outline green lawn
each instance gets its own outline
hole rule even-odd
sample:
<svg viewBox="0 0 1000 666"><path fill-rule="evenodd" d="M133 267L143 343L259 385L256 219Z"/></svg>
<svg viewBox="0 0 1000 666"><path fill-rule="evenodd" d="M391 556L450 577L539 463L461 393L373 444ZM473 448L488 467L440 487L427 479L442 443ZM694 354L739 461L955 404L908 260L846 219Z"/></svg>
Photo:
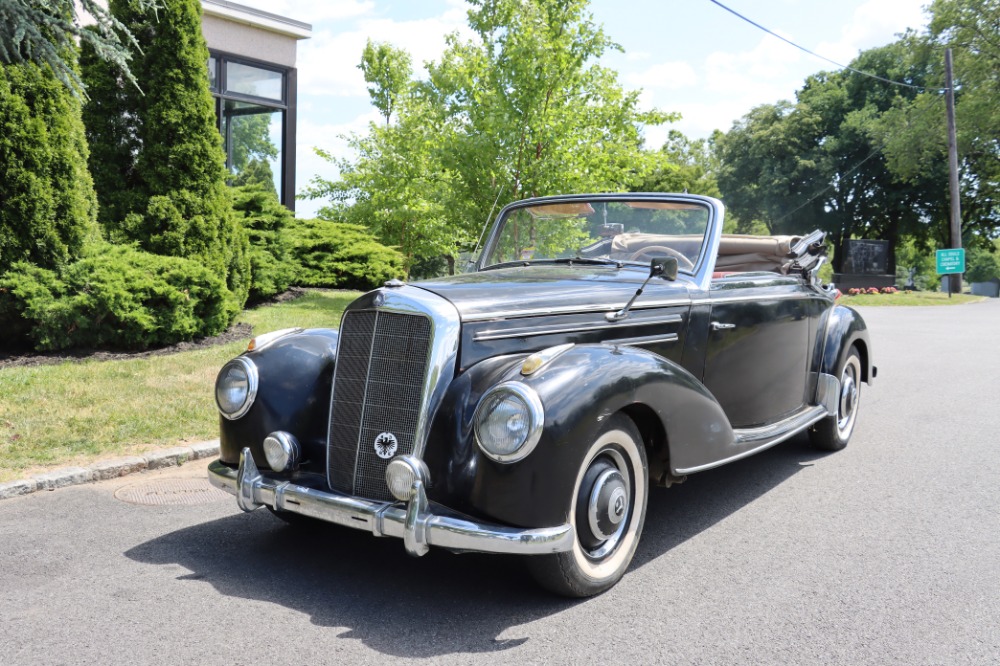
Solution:
<svg viewBox="0 0 1000 666"><path fill-rule="evenodd" d="M982 301L984 297L965 294L954 294L949 298L948 294L940 292L920 291L907 292L900 291L893 294L863 294L852 296L845 294L838 299L838 303L849 306L915 306L938 305L956 305Z"/></svg>
<svg viewBox="0 0 1000 666"><path fill-rule="evenodd" d="M45 468L88 463L101 458L137 454L154 449L218 437L218 416L212 393L215 375L224 362L244 350L249 339L212 348L128 360L68 362L57 365L0 368L0 482L22 477ZM342 309L359 294L355 292L309 292L300 299L245 311L237 321L249 323L256 334L294 326L311 327L337 326Z"/></svg>

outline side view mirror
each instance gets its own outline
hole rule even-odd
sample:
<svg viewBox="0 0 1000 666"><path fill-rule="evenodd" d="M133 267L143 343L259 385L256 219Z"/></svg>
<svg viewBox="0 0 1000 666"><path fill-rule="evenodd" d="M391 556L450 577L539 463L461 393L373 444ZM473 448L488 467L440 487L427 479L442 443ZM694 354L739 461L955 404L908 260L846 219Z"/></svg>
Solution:
<svg viewBox="0 0 1000 666"><path fill-rule="evenodd" d="M676 280L678 272L678 260L674 257L652 257L650 265L650 277L659 276L671 281Z"/></svg>

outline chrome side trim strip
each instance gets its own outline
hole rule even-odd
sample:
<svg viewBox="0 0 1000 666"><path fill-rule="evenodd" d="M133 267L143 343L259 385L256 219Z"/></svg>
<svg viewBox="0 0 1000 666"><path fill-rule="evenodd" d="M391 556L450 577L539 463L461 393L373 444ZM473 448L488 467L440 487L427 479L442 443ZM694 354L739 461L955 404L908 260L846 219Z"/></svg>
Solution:
<svg viewBox="0 0 1000 666"><path fill-rule="evenodd" d="M571 550L575 541L575 532L569 523L547 528L523 529L480 522L454 515L434 514L422 492L408 504L382 502L325 492L261 476L254 465L249 449L242 451L240 468L235 470L216 460L209 465L208 476L212 485L237 496L240 507L250 511L261 506L269 506L278 511L288 511L351 528L369 531L378 536L390 536L402 539L412 555L422 555L430 545L454 550L526 555L547 554Z"/></svg>
<svg viewBox="0 0 1000 666"><path fill-rule="evenodd" d="M554 325L531 327L522 327L509 329L480 331L474 335L474 341L484 341L524 337L593 331L627 327L646 326L680 323L683 319L681 315L675 314L661 317L650 318L645 320L639 319L629 320L625 323L589 323L572 326Z"/></svg>
<svg viewBox="0 0 1000 666"><path fill-rule="evenodd" d="M529 310L494 311L488 313L463 315L462 321L466 323L489 321L497 321L554 315L564 315L614 312L622 308L623 302L596 304L585 307L576 306L560 308L556 306ZM641 299L632 307L632 312L671 307L686 307L691 305L691 300L686 297L660 301Z"/></svg>
<svg viewBox="0 0 1000 666"><path fill-rule="evenodd" d="M607 344L620 345L634 345L660 343L676 342L679 338L678 334L674 333L672 334L644 336L611 340L606 341Z"/></svg>
<svg viewBox="0 0 1000 666"><path fill-rule="evenodd" d="M801 432L823 418L827 416L826 406L814 405L802 409L791 416L777 423L756 428L734 429L736 446L748 446L746 450L725 459L703 465L675 470L675 474L682 475L703 471L724 465L731 462L739 460L767 449Z"/></svg>
<svg viewBox="0 0 1000 666"><path fill-rule="evenodd" d="M700 298L692 301L692 305L717 304L723 304L745 302L764 302L778 300L805 299L810 297L809 293L801 292L794 292L783 294L760 294L732 297L720 297Z"/></svg>

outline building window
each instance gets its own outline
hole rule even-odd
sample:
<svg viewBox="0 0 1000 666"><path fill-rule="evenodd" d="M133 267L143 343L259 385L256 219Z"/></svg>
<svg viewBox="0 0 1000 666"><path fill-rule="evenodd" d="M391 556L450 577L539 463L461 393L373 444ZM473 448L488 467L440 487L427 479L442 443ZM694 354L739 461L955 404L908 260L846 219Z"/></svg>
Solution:
<svg viewBox="0 0 1000 666"><path fill-rule="evenodd" d="M294 122L294 71L225 54L212 52L208 62L210 86L216 101L216 114L226 153L226 166L231 175L230 182L234 184L258 183L272 187L283 204L294 210L294 157L290 155L288 136L294 136L294 129L288 126Z"/></svg>

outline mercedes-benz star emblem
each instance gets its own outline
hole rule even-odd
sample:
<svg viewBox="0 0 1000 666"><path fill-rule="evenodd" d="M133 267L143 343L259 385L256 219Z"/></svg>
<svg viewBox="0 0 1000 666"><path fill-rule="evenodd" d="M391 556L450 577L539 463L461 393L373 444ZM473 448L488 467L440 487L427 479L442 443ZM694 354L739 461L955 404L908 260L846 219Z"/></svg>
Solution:
<svg viewBox="0 0 1000 666"><path fill-rule="evenodd" d="M394 456L398 447L398 442L396 436L390 432L383 432L376 437L374 444L374 448L377 455L383 459L388 459Z"/></svg>
<svg viewBox="0 0 1000 666"><path fill-rule="evenodd" d="M374 298L374 303L375 307L380 307L384 305L385 301L385 296L382 292L378 292Z"/></svg>

